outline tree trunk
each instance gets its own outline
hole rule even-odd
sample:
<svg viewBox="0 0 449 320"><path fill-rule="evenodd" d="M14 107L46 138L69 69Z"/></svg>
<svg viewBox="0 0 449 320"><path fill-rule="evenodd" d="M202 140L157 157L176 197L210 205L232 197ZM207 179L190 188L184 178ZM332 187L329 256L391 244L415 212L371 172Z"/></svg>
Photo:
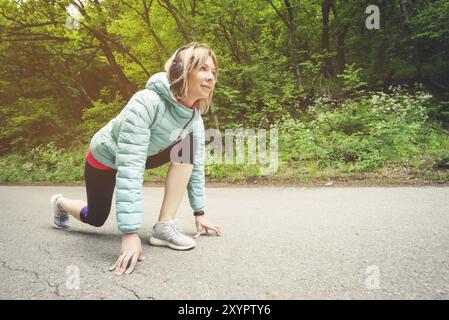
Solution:
<svg viewBox="0 0 449 320"><path fill-rule="evenodd" d="M129 80L124 73L121 67L117 63L114 56L112 51L107 44L102 43L100 47L107 59L111 67L113 73L117 75L119 79L119 89L122 94L126 100L129 100L133 94L135 90L134 86Z"/></svg>
<svg viewBox="0 0 449 320"><path fill-rule="evenodd" d="M339 33L338 35L337 46L337 63L338 73L342 73L345 68L346 63L345 54L345 47L344 43L347 32L349 28L349 25L345 24L342 29Z"/></svg>
<svg viewBox="0 0 449 320"><path fill-rule="evenodd" d="M322 44L322 49L325 54L330 53L329 38L329 17L331 8L333 5L332 0L323 0L321 8L322 8L322 13L323 27L321 40ZM322 73L325 78L329 78L334 74L331 57L326 56L323 61L324 62L322 70Z"/></svg>
<svg viewBox="0 0 449 320"><path fill-rule="evenodd" d="M298 90L300 90L302 86L301 70L300 69L299 46L297 36L297 25L296 25L294 8L288 0L284 0L284 5L288 13L286 14L278 9L271 0L267 1L284 23L288 30L288 35L290 56L291 60L290 62L294 71L297 87ZM299 6L299 0L298 2L298 8Z"/></svg>
<svg viewBox="0 0 449 320"><path fill-rule="evenodd" d="M421 58L421 54L416 40L412 40L414 50L413 51L413 62L417 71L417 76L419 80L423 80L422 67ZM410 25L408 12L406 2L405 0L400 0L400 8L405 20L405 28L410 39L411 38L412 38L414 32L413 31Z"/></svg>
<svg viewBox="0 0 449 320"><path fill-rule="evenodd" d="M287 10L288 16L291 45L292 50L291 51L291 56L295 72L295 77L298 91L302 86L302 82L301 75L298 48L299 50L297 35L297 27L295 19L295 14L293 10L292 6L288 0L284 0L284 4Z"/></svg>
<svg viewBox="0 0 449 320"><path fill-rule="evenodd" d="M168 11L173 17L179 30L183 36L188 42L189 42L193 41L190 35L184 27L181 21L181 17L177 14L177 10L169 0L162 0L165 5L164 5L158 0L158 3Z"/></svg>
<svg viewBox="0 0 449 320"><path fill-rule="evenodd" d="M133 10L134 11L139 15L148 27L148 30L150 35L156 42L158 46L166 56L170 55L168 50L165 46L156 32L152 24L150 15L150 11L154 0L149 1L148 5L146 0L142 0L143 8L144 6L144 10L142 13L140 10L124 0L121 0L121 4L122 3ZM163 61L160 52L158 52L157 58L159 61L161 65L163 65Z"/></svg>
<svg viewBox="0 0 449 320"><path fill-rule="evenodd" d="M209 112L210 112L214 127L214 128L219 129L219 122L218 117L216 113L214 111L213 103L211 103L211 105L209 107Z"/></svg>
<svg viewBox="0 0 449 320"><path fill-rule="evenodd" d="M119 89L121 93L126 100L130 99L136 89L134 84L127 78L123 71L121 67L117 62L110 47L108 42L113 40L106 36L107 35L105 26L104 28L103 26L104 32L91 27L81 21L81 25L87 29L100 43L99 47L105 55L113 73L118 76L119 82ZM82 2L71 1L72 4L76 5L81 13L86 19L87 23L91 21L91 19L87 13L82 5ZM132 55L124 48L118 44L114 43L118 48L121 52L126 54L130 57L138 64L142 67L144 71L148 73L144 66ZM101 10L100 3L96 3L97 10ZM65 10L65 7L61 4L59 4L62 9Z"/></svg>
<svg viewBox="0 0 449 320"><path fill-rule="evenodd" d="M196 0L192 0L190 4L191 8L191 12L193 18L194 17L196 16Z"/></svg>

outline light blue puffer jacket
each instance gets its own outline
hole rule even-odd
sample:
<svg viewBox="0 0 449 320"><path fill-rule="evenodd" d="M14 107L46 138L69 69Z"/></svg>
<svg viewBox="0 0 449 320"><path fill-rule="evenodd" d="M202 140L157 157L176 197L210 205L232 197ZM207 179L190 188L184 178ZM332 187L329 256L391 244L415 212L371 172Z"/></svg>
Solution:
<svg viewBox="0 0 449 320"><path fill-rule="evenodd" d="M193 132L193 137L195 145L194 165L187 189L190 204L193 210L204 209L206 200L205 191L204 158L204 125L199 109L193 110L178 103L171 93L166 73L162 72L152 75L148 81L145 89L135 93L121 112L94 135L90 143L91 152L95 159L105 165L117 169L116 178L116 211L118 227L121 232L128 233L137 231L141 225L143 210L142 184L147 157L155 154L172 144L177 135L173 136L172 131L181 129L188 123L184 130L189 134ZM192 112L196 112L192 120Z"/></svg>

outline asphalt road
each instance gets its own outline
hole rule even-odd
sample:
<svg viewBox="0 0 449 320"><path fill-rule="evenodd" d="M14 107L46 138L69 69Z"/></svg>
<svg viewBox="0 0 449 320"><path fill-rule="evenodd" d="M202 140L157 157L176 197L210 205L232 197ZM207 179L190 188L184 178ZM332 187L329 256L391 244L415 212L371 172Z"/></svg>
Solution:
<svg viewBox="0 0 449 320"><path fill-rule="evenodd" d="M449 187L362 187L278 188L208 188L207 218L221 226L224 232L222 237L202 236L193 250L182 252L148 245L148 235L152 224L156 221L163 195L163 188L144 188L145 210L143 228L139 231L146 259L131 276L116 277L107 269L116 259L122 239L116 227L114 206L106 224L98 229L73 220L71 230L66 231L53 228L49 199L52 194L58 192L75 199L85 199L85 189L81 187L0 186L0 217L1 221L0 244L0 299L449 299ZM194 234L194 220L185 195L177 217L178 225L187 233Z"/></svg>

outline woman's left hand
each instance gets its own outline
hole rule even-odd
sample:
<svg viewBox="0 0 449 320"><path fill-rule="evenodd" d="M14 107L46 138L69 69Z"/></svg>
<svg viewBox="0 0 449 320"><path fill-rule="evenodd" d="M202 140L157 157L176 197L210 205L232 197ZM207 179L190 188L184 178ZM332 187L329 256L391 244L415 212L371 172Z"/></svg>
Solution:
<svg viewBox="0 0 449 320"><path fill-rule="evenodd" d="M210 223L205 220L203 216L198 216L196 217L195 218L195 222L197 230L196 234L192 237L194 238L198 238L202 233L203 235L204 231L208 234L209 234L209 230L215 231L217 236L221 236L222 234L221 228L217 225Z"/></svg>

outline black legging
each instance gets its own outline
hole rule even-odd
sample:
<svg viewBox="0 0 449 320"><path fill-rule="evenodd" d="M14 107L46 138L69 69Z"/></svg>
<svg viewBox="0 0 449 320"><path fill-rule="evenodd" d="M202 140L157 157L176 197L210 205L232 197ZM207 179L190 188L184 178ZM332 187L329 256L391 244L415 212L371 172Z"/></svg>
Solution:
<svg viewBox="0 0 449 320"><path fill-rule="evenodd" d="M117 170L113 169L109 170L102 170L92 167L86 160L84 171L87 199L87 206L82 209L80 214L80 218L82 222L98 227L102 226L108 218L110 212L114 189L116 182L116 176ZM172 148L178 148L178 156L182 156L182 149L181 144L186 143L186 139L188 139L190 150L190 158L186 163L193 164L194 150L192 133L181 141L152 156L148 157L146 162L145 169L155 168L171 161L170 154Z"/></svg>

